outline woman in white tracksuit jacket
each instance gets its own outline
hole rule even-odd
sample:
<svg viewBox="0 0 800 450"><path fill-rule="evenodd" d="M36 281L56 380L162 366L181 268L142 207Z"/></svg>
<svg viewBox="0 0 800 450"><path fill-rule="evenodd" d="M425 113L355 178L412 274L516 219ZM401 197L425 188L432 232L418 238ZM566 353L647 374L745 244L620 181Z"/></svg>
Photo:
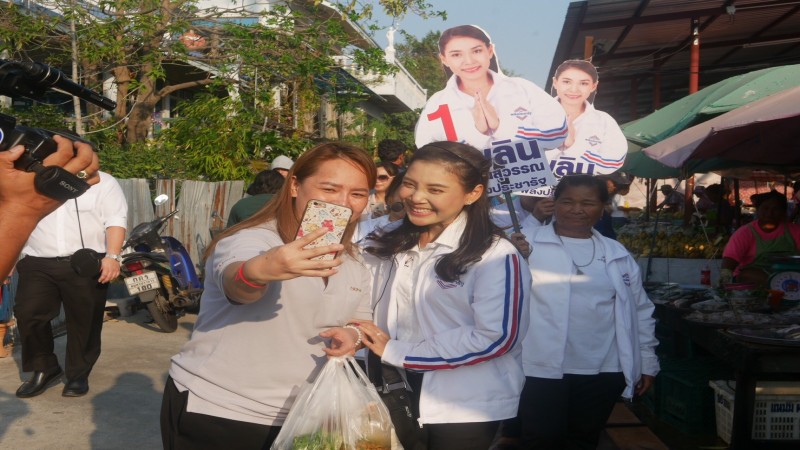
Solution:
<svg viewBox="0 0 800 450"><path fill-rule="evenodd" d="M424 432L413 442L402 442L405 448L484 450L490 447L501 420L515 416L524 378L521 365L519 340L527 328L527 301L530 285L530 275L526 263L489 218L489 204L484 188L488 180L489 162L476 150L460 143L440 142L424 146L415 153L398 194L404 201L408 216L399 226L376 237L365 246L375 274L373 290L376 325L362 324L365 345L386 364L405 369L405 375L412 390L412 408Z"/></svg>
<svg viewBox="0 0 800 450"><path fill-rule="evenodd" d="M519 409L524 448L596 448L599 435L618 397L632 398L634 394L641 395L648 389L659 369L655 348L653 305L643 290L638 265L624 246L592 229L603 208L608 194L603 181L586 174L563 177L555 191L555 223L533 229L526 237L533 249L529 261L532 277L529 330L523 341L523 368L527 378Z"/></svg>
<svg viewBox="0 0 800 450"><path fill-rule="evenodd" d="M508 77L499 72L494 46L488 35L480 28L470 25L462 25L445 30L439 40L440 59L449 78L445 88L431 96L425 106L416 127L415 138L417 147L436 141L453 141L466 143L480 150L491 147L492 142L506 140L536 140L541 150L555 148L562 144L567 134L567 124L565 114L558 102L532 82L518 77Z"/></svg>

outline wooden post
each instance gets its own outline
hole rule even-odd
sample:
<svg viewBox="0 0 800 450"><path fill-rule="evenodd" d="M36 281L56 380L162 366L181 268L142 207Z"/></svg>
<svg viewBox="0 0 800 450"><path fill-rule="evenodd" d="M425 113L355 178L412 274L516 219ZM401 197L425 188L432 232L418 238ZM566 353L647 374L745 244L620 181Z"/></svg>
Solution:
<svg viewBox="0 0 800 450"><path fill-rule="evenodd" d="M661 64L654 58L653 71L654 69L653 84L653 92L652 107L653 111L658 110L661 105L661 97L660 93L661 89L661 75L660 70Z"/></svg>
<svg viewBox="0 0 800 450"><path fill-rule="evenodd" d="M593 47L593 36L587 36L585 37L584 46L584 59L588 61L591 61L594 52Z"/></svg>
<svg viewBox="0 0 800 450"><path fill-rule="evenodd" d="M699 30L699 19L692 19L691 23L692 43L690 49L690 68L689 91L690 95L698 91L699 83L700 47ZM685 186L684 222L685 225L689 223L691 219L693 211L693 203L692 199L695 181L693 176L689 176L686 180Z"/></svg>

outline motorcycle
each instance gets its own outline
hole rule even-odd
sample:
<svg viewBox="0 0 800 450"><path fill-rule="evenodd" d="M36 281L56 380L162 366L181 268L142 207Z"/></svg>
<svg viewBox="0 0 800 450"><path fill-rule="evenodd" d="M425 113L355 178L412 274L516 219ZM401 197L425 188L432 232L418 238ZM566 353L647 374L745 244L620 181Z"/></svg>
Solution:
<svg viewBox="0 0 800 450"><path fill-rule="evenodd" d="M194 309L198 307L203 288L190 255L183 245L174 237L160 235L160 231L166 222L178 213L176 209L165 216L137 225L131 232L123 247L123 251L129 249L133 252L122 254L121 272L130 296L138 296L141 303L145 306L160 329L165 332L174 332L177 328L177 319L185 313L187 309ZM167 196L161 195L156 198L156 206L167 202Z"/></svg>

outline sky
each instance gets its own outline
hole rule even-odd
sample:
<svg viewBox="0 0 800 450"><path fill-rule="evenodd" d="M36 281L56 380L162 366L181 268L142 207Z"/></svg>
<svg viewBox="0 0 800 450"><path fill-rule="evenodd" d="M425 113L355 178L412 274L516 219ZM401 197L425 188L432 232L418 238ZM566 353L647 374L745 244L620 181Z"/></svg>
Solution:
<svg viewBox="0 0 800 450"><path fill-rule="evenodd" d="M535 83L541 87L545 87L553 57L570 0L428 0L433 6L433 10L447 10L447 20L443 21L439 18L422 19L414 15L408 15L399 22L397 27L419 38L431 31L442 31L450 27L467 24L477 25L487 31L495 45L501 68L506 70L511 69L514 73ZM375 20L379 26L389 28L392 19L379 13L380 6L375 6ZM387 44L386 31L376 31L375 40L384 48ZM395 44L402 42L401 33L395 33Z"/></svg>

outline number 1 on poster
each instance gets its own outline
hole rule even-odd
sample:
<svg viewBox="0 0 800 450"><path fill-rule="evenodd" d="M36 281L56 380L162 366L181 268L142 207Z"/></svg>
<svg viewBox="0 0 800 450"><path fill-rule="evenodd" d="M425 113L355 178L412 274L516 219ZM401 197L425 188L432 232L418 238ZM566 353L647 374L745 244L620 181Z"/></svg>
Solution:
<svg viewBox="0 0 800 450"><path fill-rule="evenodd" d="M445 104L441 104L437 110L427 115L428 120L432 122L438 119L441 119L445 134L448 141L458 142L459 141L449 109L449 105Z"/></svg>

